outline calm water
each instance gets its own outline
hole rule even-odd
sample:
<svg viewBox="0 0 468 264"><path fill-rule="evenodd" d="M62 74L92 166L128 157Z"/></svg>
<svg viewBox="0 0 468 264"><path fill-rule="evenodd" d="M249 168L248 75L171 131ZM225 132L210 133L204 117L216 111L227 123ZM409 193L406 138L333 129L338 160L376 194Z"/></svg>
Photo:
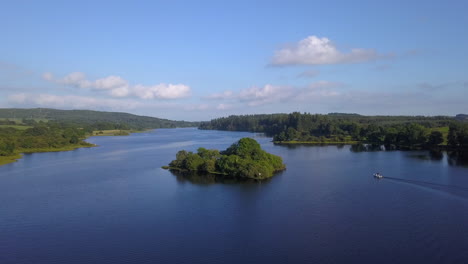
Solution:
<svg viewBox="0 0 468 264"><path fill-rule="evenodd" d="M201 131L194 129L163 129L124 137L96 137L88 140L101 146L68 152L31 154L16 163L0 167L0 263L256 263L468 263L468 167L457 166L444 155L433 158L424 152L351 152L350 146L294 147L274 146L269 139L255 134L235 132ZM179 178L159 168L172 160L179 149L195 150L199 147L223 149L245 135L256 138L267 151L282 156L288 169L267 182L256 184L221 184L199 183ZM370 175L377 171L393 179L376 180Z"/></svg>

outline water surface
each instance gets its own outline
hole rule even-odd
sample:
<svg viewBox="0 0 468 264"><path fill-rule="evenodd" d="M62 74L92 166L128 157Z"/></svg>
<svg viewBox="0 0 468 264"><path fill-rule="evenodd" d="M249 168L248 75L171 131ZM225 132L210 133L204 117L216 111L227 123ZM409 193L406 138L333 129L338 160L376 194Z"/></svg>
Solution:
<svg viewBox="0 0 468 264"><path fill-rule="evenodd" d="M29 154L16 163L0 167L0 263L287 263L466 263L468 258L468 169L444 154L434 156L424 152L352 152L349 146L274 146L270 139L256 134L237 132L203 131L190 129L164 129L123 137L94 137L87 140L101 147L66 152ZM195 151L199 147L223 149L244 136L256 138L267 151L283 157L288 169L266 182L255 184L223 184L201 183L175 176L160 167L169 163L180 149ZM372 178L372 173L378 171L389 178L378 180Z"/></svg>

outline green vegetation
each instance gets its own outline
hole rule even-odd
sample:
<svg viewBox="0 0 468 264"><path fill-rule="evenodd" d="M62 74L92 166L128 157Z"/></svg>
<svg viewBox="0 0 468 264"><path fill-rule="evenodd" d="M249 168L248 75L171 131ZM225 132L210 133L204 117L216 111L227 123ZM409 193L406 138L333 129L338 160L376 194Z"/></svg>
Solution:
<svg viewBox="0 0 468 264"><path fill-rule="evenodd" d="M293 112L295 113L287 114L255 115L233 116L211 120L200 124L200 129L213 129L235 131L263 132L272 137L275 143L284 144L346 144L365 143L388 146L389 149L408 149L439 148L448 144L452 147L464 147L464 143L450 144L448 139L450 125L450 130L458 129L456 133L463 134L462 123L452 117L438 116L433 117L415 116L363 116L355 114L348 114L334 113L326 115Z"/></svg>
<svg viewBox="0 0 468 264"><path fill-rule="evenodd" d="M25 130L29 128L32 128L32 126L22 125L0 125L0 128L12 128L20 130Z"/></svg>
<svg viewBox="0 0 468 264"><path fill-rule="evenodd" d="M0 156L2 160L1 164L12 162L19 158L20 158L19 153L45 152L54 151L61 151L72 150L81 147L89 147L95 145L82 141L86 138L87 134L83 129L69 125L51 122L47 123L40 122L34 126L24 129L17 129L13 126L0 128Z"/></svg>
<svg viewBox="0 0 468 264"><path fill-rule="evenodd" d="M468 123L454 123L450 125L449 131L447 139L448 139L448 145L452 147L452 148L463 149L468 149Z"/></svg>
<svg viewBox="0 0 468 264"><path fill-rule="evenodd" d="M94 136L124 136L129 135L132 133L140 132L141 131L131 130L102 130L98 131L93 131L92 134Z"/></svg>
<svg viewBox="0 0 468 264"><path fill-rule="evenodd" d="M15 162L19 159L21 158L21 154L12 154L14 155L6 156L1 156L0 154L0 165L3 165Z"/></svg>
<svg viewBox="0 0 468 264"><path fill-rule="evenodd" d="M72 150L77 148L95 146L83 141L86 137L96 135L116 135L120 136L150 129L195 126L199 123L180 121L174 121L150 117L140 116L124 113L91 111L87 110L61 110L37 108L38 109L0 109L0 165L13 162L20 157L19 153L62 151Z"/></svg>
<svg viewBox="0 0 468 264"><path fill-rule="evenodd" d="M95 130L110 130L114 129L123 130L137 130L163 128L186 127L191 127L198 126L197 122L175 121L145 116L140 116L126 113L114 112L108 112L84 110L60 110L43 108L29 109L24 109L6 108L4 109L0 109L0 119L8 119L17 121L23 123L44 121L44 120L77 125L84 128L91 127L98 128Z"/></svg>
<svg viewBox="0 0 468 264"><path fill-rule="evenodd" d="M272 177L274 173L286 169L282 161L281 157L268 153L262 150L259 143L253 139L249 138L242 138L224 151L220 152L217 150L210 150L203 148L199 148L197 153L189 152L182 150L176 154L176 159L171 162L168 166L162 168L183 172L190 174L207 175L206 177L214 177L260 180L266 179Z"/></svg>

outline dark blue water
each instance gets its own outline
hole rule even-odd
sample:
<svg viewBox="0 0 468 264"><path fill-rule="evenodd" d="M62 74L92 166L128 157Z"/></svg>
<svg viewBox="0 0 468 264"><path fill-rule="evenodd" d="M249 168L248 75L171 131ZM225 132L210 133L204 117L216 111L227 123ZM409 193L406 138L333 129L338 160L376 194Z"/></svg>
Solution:
<svg viewBox="0 0 468 264"><path fill-rule="evenodd" d="M468 168L456 164L444 154L435 159L424 152L351 152L350 146L294 147L274 146L268 138L253 134L236 132L204 131L193 129L162 129L148 133L136 134L126 137L95 137L88 140L101 146L68 152L31 154L16 163L0 167L0 263L270 263L468 263ZM175 176L159 168L172 160L179 149L195 150L199 147L224 149L238 139L246 136L255 137L267 151L282 156L288 169L266 182L255 184L221 184L199 183ZM372 173L377 171L393 179L374 180Z"/></svg>

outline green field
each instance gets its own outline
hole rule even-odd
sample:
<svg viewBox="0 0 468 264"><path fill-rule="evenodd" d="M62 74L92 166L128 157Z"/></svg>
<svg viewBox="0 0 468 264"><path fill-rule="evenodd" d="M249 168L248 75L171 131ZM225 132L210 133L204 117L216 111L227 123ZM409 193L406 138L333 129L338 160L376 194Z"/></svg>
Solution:
<svg viewBox="0 0 468 264"><path fill-rule="evenodd" d="M0 125L0 128L12 128L20 130L25 130L29 128L32 128L32 126L18 125Z"/></svg>
<svg viewBox="0 0 468 264"><path fill-rule="evenodd" d="M21 118L0 118L0 120L8 120L13 121L17 124L23 124L23 119ZM42 118L29 118L29 120L34 120L36 122L48 122L48 119Z"/></svg>

